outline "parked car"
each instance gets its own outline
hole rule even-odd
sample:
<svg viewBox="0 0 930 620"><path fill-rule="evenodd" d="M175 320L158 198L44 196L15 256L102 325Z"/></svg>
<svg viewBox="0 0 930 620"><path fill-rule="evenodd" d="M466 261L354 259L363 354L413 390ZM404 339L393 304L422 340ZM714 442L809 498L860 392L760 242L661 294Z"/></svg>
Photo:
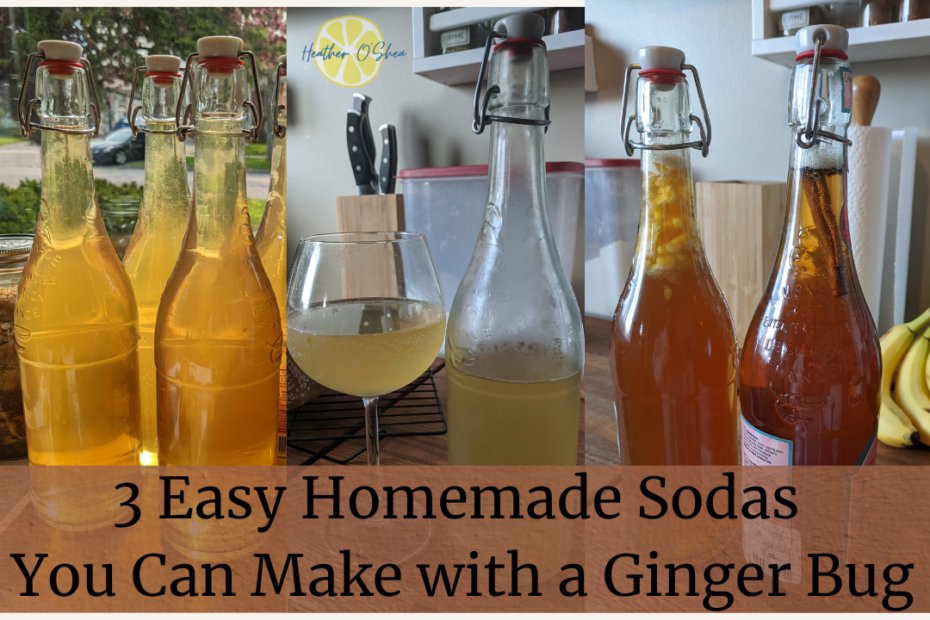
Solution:
<svg viewBox="0 0 930 620"><path fill-rule="evenodd" d="M139 132L137 136L133 137L131 129L123 128L111 132L103 138L91 144L91 152L93 163L103 165L107 164L122 165L130 161L144 160L145 146L145 133Z"/></svg>

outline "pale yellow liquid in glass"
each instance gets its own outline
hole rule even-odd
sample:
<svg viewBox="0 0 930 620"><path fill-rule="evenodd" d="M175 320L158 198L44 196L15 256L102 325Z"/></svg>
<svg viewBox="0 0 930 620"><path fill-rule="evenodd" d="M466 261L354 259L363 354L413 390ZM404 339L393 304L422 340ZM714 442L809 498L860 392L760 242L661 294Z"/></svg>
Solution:
<svg viewBox="0 0 930 620"><path fill-rule="evenodd" d="M157 373L159 460L160 465L275 465L279 375L282 337L280 317L272 288L255 248L246 201L244 138L228 135L241 132L244 123L219 120L197 120L194 199L192 219L178 263L163 296L157 320L155 354Z"/></svg>
<svg viewBox="0 0 930 620"><path fill-rule="evenodd" d="M446 366L448 385L448 456L450 465L575 465L578 440L580 397L582 373L552 381L520 382L487 379L468 374L455 367L451 356L447 355Z"/></svg>
<svg viewBox="0 0 930 620"><path fill-rule="evenodd" d="M167 282L177 263L190 218L190 196L184 145L172 134L146 134L145 176L144 193L137 223L123 262L133 287L138 306L140 323L140 340L139 347L141 402L142 464L147 465L158 465L156 375L154 351L155 326L159 303ZM173 127L174 123L156 123L151 121L146 125L152 130L165 130Z"/></svg>
<svg viewBox="0 0 930 620"><path fill-rule="evenodd" d="M130 282L106 234L97 205L87 136L43 132L41 153L43 176L41 204L35 241L19 289L14 324L19 355L30 465L139 465L140 446L140 405L137 349L138 316Z"/></svg>
<svg viewBox="0 0 930 620"><path fill-rule="evenodd" d="M312 308L306 313L292 312L288 318L290 352L303 371L314 380L329 388L343 393L365 397L372 397L390 393L407 385L427 370L439 352L445 334L445 315L442 308L421 301L373 298L342 301Z"/></svg>
<svg viewBox="0 0 930 620"><path fill-rule="evenodd" d="M271 284L278 306L284 339L282 349L279 390L278 433L280 438L286 436L287 410L287 340L286 321L287 305L286 301L287 277L286 150L286 135L284 139L275 137L272 159L271 180L268 198L262 220L255 238L255 242L263 266ZM286 455L280 450L278 456L283 459Z"/></svg>

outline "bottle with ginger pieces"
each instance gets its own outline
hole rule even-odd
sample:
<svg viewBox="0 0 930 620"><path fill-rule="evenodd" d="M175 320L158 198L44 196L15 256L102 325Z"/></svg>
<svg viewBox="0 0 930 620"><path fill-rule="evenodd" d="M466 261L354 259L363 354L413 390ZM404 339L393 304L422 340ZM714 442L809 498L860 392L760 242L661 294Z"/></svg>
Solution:
<svg viewBox="0 0 930 620"><path fill-rule="evenodd" d="M692 121L688 83L682 69L691 69L700 95L698 72L684 62L684 53L671 47L648 47L640 50L640 69L636 89L636 124L644 142L631 144L628 125L623 138L629 155L635 147L642 150L641 217L632 268L614 316L610 342L610 354L621 461L625 465L734 465L738 464L737 438L737 414L738 344L729 311L708 264L695 218L689 149L698 147L706 156L711 136L700 126L702 140L689 143Z"/></svg>

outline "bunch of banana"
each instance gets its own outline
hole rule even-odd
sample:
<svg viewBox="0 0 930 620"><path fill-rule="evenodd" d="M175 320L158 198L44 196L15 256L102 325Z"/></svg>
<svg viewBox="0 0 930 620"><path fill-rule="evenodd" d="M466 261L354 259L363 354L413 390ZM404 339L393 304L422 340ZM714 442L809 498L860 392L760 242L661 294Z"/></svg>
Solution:
<svg viewBox="0 0 930 620"><path fill-rule="evenodd" d="M878 438L884 444L895 447L911 446L921 441L930 446L930 308L915 320L892 328L882 336L881 341L883 373ZM893 380L897 370L897 381Z"/></svg>

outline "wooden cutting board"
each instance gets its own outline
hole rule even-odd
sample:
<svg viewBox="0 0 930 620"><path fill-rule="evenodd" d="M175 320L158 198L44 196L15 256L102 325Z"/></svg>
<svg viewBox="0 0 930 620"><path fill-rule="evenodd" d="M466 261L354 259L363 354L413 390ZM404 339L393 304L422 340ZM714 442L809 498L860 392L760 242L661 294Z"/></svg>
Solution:
<svg viewBox="0 0 930 620"><path fill-rule="evenodd" d="M696 183L696 214L707 257L716 280L727 302L741 347L750 323L768 282L777 254L785 216L786 184L782 182L733 182Z"/></svg>

